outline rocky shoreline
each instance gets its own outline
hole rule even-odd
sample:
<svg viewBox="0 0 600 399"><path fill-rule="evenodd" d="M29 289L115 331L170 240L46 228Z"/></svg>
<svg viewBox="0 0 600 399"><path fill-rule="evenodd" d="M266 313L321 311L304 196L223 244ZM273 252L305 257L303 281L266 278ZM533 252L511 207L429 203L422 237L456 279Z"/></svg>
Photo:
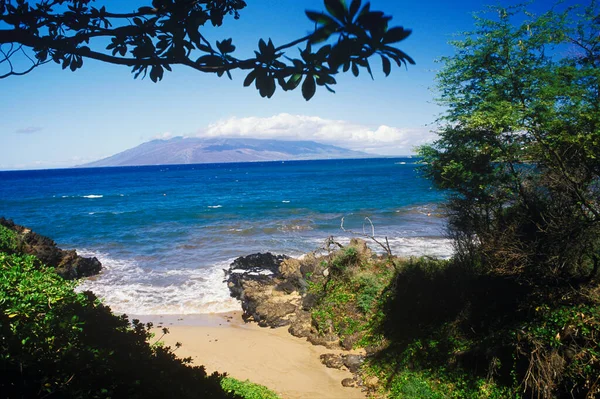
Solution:
<svg viewBox="0 0 600 399"><path fill-rule="evenodd" d="M22 253L36 256L42 264L55 268L57 274L66 279L71 280L95 275L99 274L102 268L101 262L95 257L90 258L79 256L75 250L64 250L57 247L55 242L49 238L34 232L23 226L15 224L13 221L0 217L0 224L16 233L17 241L16 245Z"/></svg>
<svg viewBox="0 0 600 399"><path fill-rule="evenodd" d="M319 299L317 294L310 292L309 287L316 280L327 281L332 272L329 268L331 254L322 256L311 253L300 259L291 258L284 255L274 255L270 253L259 253L237 258L225 272L225 280L230 290L231 296L241 301L243 312L243 319L247 322L252 321L263 327L277 328L287 326L290 334L300 338L305 338L314 345L321 345L338 353L322 354L320 361L327 367L351 371L355 377L342 380L342 386L360 386L367 389L375 385L377 381L363 381L359 373L361 365L365 358L365 353L355 353L352 349L361 336L355 335L341 339L331 327L325 334L314 322L311 311ZM348 247L354 247L361 256L371 257L372 253L363 240L353 239ZM348 352L339 354L339 350Z"/></svg>

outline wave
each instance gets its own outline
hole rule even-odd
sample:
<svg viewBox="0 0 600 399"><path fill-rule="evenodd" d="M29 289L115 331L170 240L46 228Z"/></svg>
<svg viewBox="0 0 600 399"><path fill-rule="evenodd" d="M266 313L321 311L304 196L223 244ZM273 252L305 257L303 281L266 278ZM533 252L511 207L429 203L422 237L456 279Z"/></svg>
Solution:
<svg viewBox="0 0 600 399"><path fill-rule="evenodd" d="M99 195L91 194L89 195L85 195L81 197L84 198L93 199L96 198L103 198L103 195Z"/></svg>
<svg viewBox="0 0 600 399"><path fill-rule="evenodd" d="M444 259L450 258L454 253L452 240L442 237L388 237L388 241L393 255L402 257L415 256L429 256ZM369 247L376 253L381 254L385 253L384 249L379 245L368 238L355 236L366 241ZM337 236L333 239L343 245L348 245L353 236ZM315 238L311 239L317 249L325 244L326 238ZM376 239L385 244L385 238L377 235Z"/></svg>
<svg viewBox="0 0 600 399"><path fill-rule="evenodd" d="M95 256L103 263L103 271L99 275L81 281L76 291L92 290L115 313L123 313L139 315L216 313L240 310L239 302L230 297L228 288L225 282L223 269L227 268L232 260L218 263L209 268L183 269L150 269L144 268L134 260L115 259L106 254L82 250L78 252L85 256Z"/></svg>
<svg viewBox="0 0 600 399"><path fill-rule="evenodd" d="M222 208L222 205L215 205L213 206L207 206L207 208L209 208L213 209Z"/></svg>

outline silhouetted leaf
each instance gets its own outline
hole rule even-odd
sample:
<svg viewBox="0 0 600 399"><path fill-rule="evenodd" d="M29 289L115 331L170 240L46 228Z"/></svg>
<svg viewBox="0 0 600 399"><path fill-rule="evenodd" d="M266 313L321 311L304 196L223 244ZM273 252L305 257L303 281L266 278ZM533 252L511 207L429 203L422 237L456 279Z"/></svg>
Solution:
<svg viewBox="0 0 600 399"><path fill-rule="evenodd" d="M333 19L324 13L306 10L305 12L308 18L312 21L318 24L325 25L330 25L339 26L339 24Z"/></svg>
<svg viewBox="0 0 600 399"><path fill-rule="evenodd" d="M349 8L349 19L351 22L356 15L359 9L361 4L361 0L352 0L352 1Z"/></svg>
<svg viewBox="0 0 600 399"><path fill-rule="evenodd" d="M389 75L391 71L391 64L388 58L381 56L382 64L382 68L385 75L385 76L389 76Z"/></svg>
<svg viewBox="0 0 600 399"><path fill-rule="evenodd" d="M298 74L294 74L288 79L287 84L288 91L289 90L294 90L299 84L302 79L302 76L304 75Z"/></svg>
<svg viewBox="0 0 600 399"><path fill-rule="evenodd" d="M411 34L411 30L402 28L403 27L395 27L390 29L385 33L383 42L387 44L390 43L395 43L403 40Z"/></svg>
<svg viewBox="0 0 600 399"><path fill-rule="evenodd" d="M344 0L325 0L325 6L327 10L332 16L340 21L344 21L344 19L346 12L346 6Z"/></svg>
<svg viewBox="0 0 600 399"><path fill-rule="evenodd" d="M162 67L159 65L155 65L157 66L152 66L150 72L150 79L155 83L161 80L162 80L163 75L164 71Z"/></svg>
<svg viewBox="0 0 600 399"><path fill-rule="evenodd" d="M243 83L243 86L246 87L250 86L254 81L256 77L256 71L252 70L246 77Z"/></svg>
<svg viewBox="0 0 600 399"><path fill-rule="evenodd" d="M316 85L315 80L313 75L307 75L302 86L302 94L303 96L306 101L310 100L314 95L316 91Z"/></svg>

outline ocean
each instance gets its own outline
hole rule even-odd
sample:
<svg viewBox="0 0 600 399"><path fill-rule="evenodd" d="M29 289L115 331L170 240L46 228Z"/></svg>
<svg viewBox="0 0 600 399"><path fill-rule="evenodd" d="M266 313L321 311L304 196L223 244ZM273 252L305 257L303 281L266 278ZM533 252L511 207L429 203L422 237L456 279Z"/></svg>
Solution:
<svg viewBox="0 0 600 399"><path fill-rule="evenodd" d="M105 268L100 275L81 281L79 289L93 291L116 312L138 315L211 313L240 310L239 302L229 297L223 271L236 257L258 252L269 252L297 257L320 248L329 235L345 244L356 233L371 232L371 221L377 238L387 236L394 254L448 257L452 251L450 241L444 237L445 221L439 209L445 195L418 174L415 159L408 158L368 159L210 164L71 169L0 172L0 215L55 240L62 249L75 249L83 256L96 256Z"/></svg>

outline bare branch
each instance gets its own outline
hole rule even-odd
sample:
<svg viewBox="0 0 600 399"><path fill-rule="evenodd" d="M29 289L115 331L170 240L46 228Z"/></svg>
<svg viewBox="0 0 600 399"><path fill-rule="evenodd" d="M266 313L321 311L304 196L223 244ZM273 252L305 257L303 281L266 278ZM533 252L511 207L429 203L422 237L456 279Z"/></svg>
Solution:
<svg viewBox="0 0 600 399"><path fill-rule="evenodd" d="M375 235L374 225L369 217L365 217L365 220L369 222L371 226L371 230L372 234L370 235L365 233L364 222L363 225L363 233L359 233L352 230L349 230L344 227L344 216L341 219L340 229L345 232L355 235L360 236L367 238L371 240L383 248L389 259L393 256L389 243L387 236L384 237L385 241L385 244L377 239Z"/></svg>

